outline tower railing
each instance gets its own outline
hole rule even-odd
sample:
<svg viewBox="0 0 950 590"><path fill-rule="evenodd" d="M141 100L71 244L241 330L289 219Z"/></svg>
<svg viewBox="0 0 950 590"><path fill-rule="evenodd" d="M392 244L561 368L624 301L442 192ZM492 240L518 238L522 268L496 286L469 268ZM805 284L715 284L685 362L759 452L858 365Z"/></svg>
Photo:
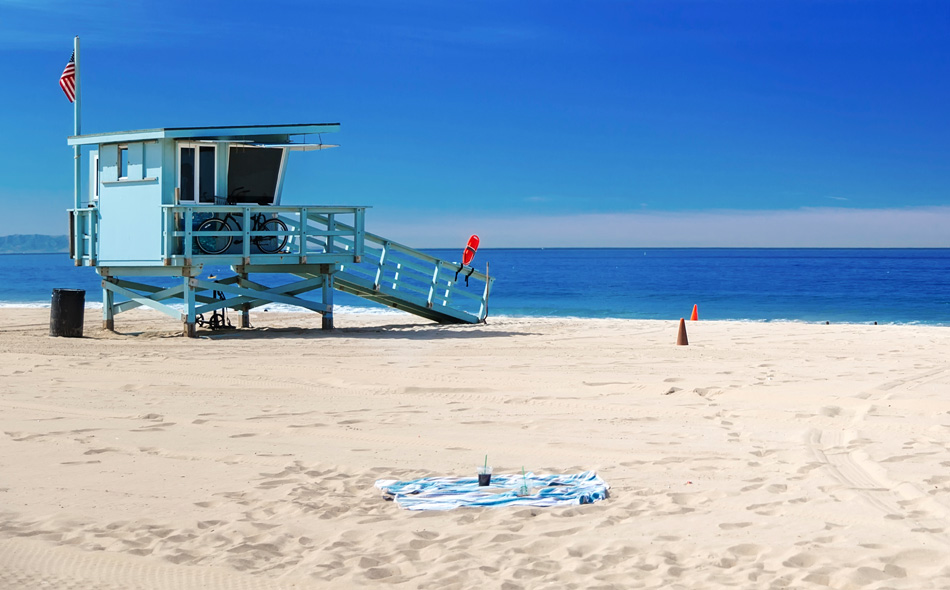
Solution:
<svg viewBox="0 0 950 590"><path fill-rule="evenodd" d="M200 262L228 265L316 264L352 262L362 256L366 207L329 206L169 205L163 207L163 257L165 265L185 265ZM197 239L201 237L230 237L233 241L227 250L219 254L209 254L198 248ZM264 236L287 237L286 243L277 253L264 253L256 245L256 240ZM254 218L262 215L266 219L278 218L285 224L287 230L255 229ZM200 224L212 217L224 219L228 216L228 230L199 231ZM342 218L351 223L337 226L337 220ZM339 246L344 242L350 246L346 248Z"/></svg>
<svg viewBox="0 0 950 590"><path fill-rule="evenodd" d="M97 207L89 207L85 208L68 210L70 220L69 227L69 246L70 256L75 262L75 266L96 266L98 254L99 211Z"/></svg>

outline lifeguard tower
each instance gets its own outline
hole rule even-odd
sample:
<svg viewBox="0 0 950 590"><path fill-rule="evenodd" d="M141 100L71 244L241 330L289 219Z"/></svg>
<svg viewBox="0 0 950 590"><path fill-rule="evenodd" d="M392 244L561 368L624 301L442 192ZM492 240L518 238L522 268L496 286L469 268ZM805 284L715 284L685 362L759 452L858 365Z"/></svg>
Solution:
<svg viewBox="0 0 950 590"><path fill-rule="evenodd" d="M80 147L88 153L88 181L77 192L77 206L70 210L70 254L77 266L93 266L102 278L103 326L112 331L115 315L143 305L183 321L183 335L195 337L197 316L229 307L240 314L240 325L248 328L251 309L279 302L323 314L322 328L333 328L333 294L335 289L442 323L476 323L484 321L493 278L473 268L438 258L365 231L367 206L282 205L282 187L290 151L319 151L333 146L322 143L322 135L339 131L339 123L221 127L180 127L69 136L68 141L78 156ZM206 266L228 265L234 275L214 278L207 275ZM263 280L254 275L279 275Z"/></svg>

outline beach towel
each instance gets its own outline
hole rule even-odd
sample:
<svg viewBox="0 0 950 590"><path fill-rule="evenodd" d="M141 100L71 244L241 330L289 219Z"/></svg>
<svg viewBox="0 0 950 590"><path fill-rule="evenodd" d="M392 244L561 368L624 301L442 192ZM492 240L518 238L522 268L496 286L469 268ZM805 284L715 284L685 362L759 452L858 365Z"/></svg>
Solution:
<svg viewBox="0 0 950 590"><path fill-rule="evenodd" d="M432 477L406 481L388 480L377 480L375 486L382 491L384 499L393 501L400 507L411 510L447 510L464 507L538 506L542 507L587 504L607 498L608 484L591 470L577 474L563 475L536 475L532 473L509 475L492 475L490 486L478 486L477 478Z"/></svg>

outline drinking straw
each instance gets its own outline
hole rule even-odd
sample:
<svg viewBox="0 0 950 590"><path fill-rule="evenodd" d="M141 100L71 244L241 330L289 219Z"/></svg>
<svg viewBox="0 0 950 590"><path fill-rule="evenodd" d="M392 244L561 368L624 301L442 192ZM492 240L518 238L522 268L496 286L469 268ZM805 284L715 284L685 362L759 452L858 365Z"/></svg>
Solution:
<svg viewBox="0 0 950 590"><path fill-rule="evenodd" d="M486 473L487 471L487 453L485 456L485 461L484 466Z"/></svg>

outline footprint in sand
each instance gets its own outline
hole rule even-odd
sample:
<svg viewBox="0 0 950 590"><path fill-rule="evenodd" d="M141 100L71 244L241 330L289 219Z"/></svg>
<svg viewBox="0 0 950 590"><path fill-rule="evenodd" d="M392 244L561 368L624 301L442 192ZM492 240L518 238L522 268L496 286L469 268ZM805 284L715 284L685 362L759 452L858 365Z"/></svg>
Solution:
<svg viewBox="0 0 950 590"><path fill-rule="evenodd" d="M760 515L770 516L775 514L777 510L782 504L782 502L774 502L768 503L752 504L746 507L746 509Z"/></svg>
<svg viewBox="0 0 950 590"><path fill-rule="evenodd" d="M490 540L491 543L507 543L522 540L525 536L523 535L506 533L502 533L497 535Z"/></svg>
<svg viewBox="0 0 950 590"><path fill-rule="evenodd" d="M154 424L134 429L130 429L129 432L161 432L167 430L167 428L175 425L175 423L157 423Z"/></svg>
<svg viewBox="0 0 950 590"><path fill-rule="evenodd" d="M579 527L572 528L560 530L550 531L546 533L543 533L543 536L552 537L560 537L565 536L572 535L576 533L582 529Z"/></svg>
<svg viewBox="0 0 950 590"><path fill-rule="evenodd" d="M728 548L727 551L735 555L743 557L750 557L758 555L764 551L764 547L754 544L740 544Z"/></svg>
<svg viewBox="0 0 950 590"><path fill-rule="evenodd" d="M85 455L94 455L109 452L119 452L119 449L114 448L110 448L106 447L108 448L91 449L83 453Z"/></svg>
<svg viewBox="0 0 950 590"><path fill-rule="evenodd" d="M787 567L795 568L799 569L810 568L819 560L816 556L810 553L799 553L790 557L781 564Z"/></svg>
<svg viewBox="0 0 950 590"><path fill-rule="evenodd" d="M835 406L827 406L823 407L819 410L819 414L828 417L835 417L839 416L842 412L842 408Z"/></svg>
<svg viewBox="0 0 950 590"><path fill-rule="evenodd" d="M9 436L16 442L21 442L31 440L35 438L41 437L46 435L40 433L32 434L28 435L24 433L18 432L4 432Z"/></svg>

